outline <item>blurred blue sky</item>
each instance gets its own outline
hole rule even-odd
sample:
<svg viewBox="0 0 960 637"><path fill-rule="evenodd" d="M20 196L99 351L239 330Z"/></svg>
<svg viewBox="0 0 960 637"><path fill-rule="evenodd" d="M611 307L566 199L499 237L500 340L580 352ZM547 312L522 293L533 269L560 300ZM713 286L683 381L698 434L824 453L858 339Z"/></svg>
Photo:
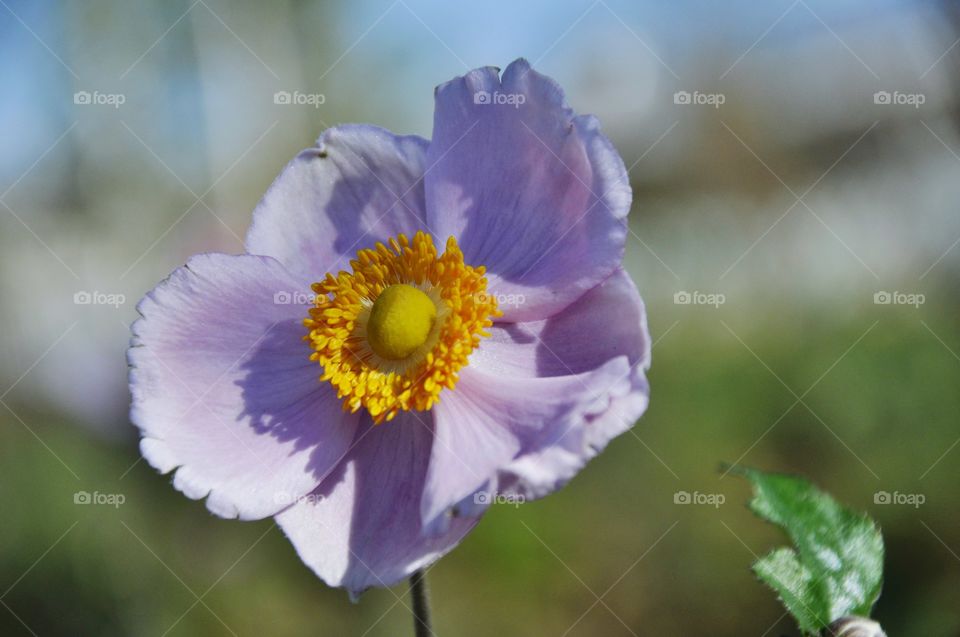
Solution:
<svg viewBox="0 0 960 637"><path fill-rule="evenodd" d="M523 55L563 82L583 67L612 66L628 83L635 80L635 70L657 63L641 49L647 45L672 69L684 68L690 57L713 45L731 51L745 50L786 13L758 47L781 46L793 36L825 29L820 19L839 32L865 19L876 20L879 13L906 10L916 3L890 0L808 1L809 12L795 0L768 2L733 0L720 9L715 1L698 0L670 3L621 0L553 2L549 0L499 1L465 5L437 0L376 1L323 5L322 45L351 57L350 64L336 64L331 70L308 69L303 80L321 90L342 79L337 74L356 73L358 68L380 69L381 87L369 89L397 100L396 108L423 134L429 134L428 87L467 68L490 64L502 66ZM7 183L27 167L76 117L70 97L77 86L122 92L137 80L135 75L122 78L127 60L98 60L98 51L109 49L104 37L129 48L131 61L174 23L193 4L187 1L164 3L162 10L152 3L134 4L118 9L124 19L110 17L119 7L101 2L59 2L55 0L5 0L0 7L0 76L4 80L5 96L0 102L0 134L5 141L0 152L0 172ZM169 97L187 110L168 112L170 124L189 128L201 125L199 117L190 118L189 105L200 108L195 95L202 85L185 76L178 84L165 87ZM245 4L209 1L209 5L247 42L256 42L255 24L235 19ZM168 57L187 41L177 31L189 28L189 19L178 22L147 56ZM101 21L105 29L96 41L82 41L83 31L74 27ZM118 24L139 24L137 31L126 34L112 30ZM250 54L238 48L236 55L248 64ZM270 67L288 82L287 69ZM637 52L636 56L619 56L622 51ZM176 83L176 77L167 74L163 80ZM190 12L204 12L199 5ZM310 31L309 23L298 27Z"/></svg>

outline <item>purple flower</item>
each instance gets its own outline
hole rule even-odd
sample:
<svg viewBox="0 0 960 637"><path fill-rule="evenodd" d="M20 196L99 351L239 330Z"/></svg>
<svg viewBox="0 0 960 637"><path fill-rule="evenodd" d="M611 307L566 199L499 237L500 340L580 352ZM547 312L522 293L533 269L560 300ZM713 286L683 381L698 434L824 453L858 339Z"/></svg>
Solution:
<svg viewBox="0 0 960 637"><path fill-rule="evenodd" d="M630 427L648 405L649 339L642 300L621 264L631 192L623 163L593 117L573 115L558 85L518 59L500 76L496 68L476 69L437 88L433 141L358 125L334 127L287 165L256 209L243 256L197 255L141 300L129 355L133 422L142 430L141 453L160 472L174 471L174 486L218 515L250 520L274 515L305 563L330 585L346 587L354 596L370 586L389 586L449 552L474 526L494 496L537 498L560 488L612 439Z"/></svg>

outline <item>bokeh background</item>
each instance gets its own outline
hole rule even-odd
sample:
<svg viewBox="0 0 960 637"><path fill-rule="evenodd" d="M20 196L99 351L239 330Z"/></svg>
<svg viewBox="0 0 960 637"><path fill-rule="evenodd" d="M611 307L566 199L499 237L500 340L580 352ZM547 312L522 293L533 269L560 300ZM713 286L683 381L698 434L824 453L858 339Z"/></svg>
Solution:
<svg viewBox="0 0 960 637"><path fill-rule="evenodd" d="M424 0L259 3L218 0L0 0L0 631L1 635L409 635L406 587L370 591L356 605L312 576L272 522L219 521L139 460L136 431L128 422L125 351L137 299L195 252L239 252L253 206L285 162L331 124L360 121L430 137L433 86L471 68L525 57L564 86L576 111L596 113L629 167L635 195L626 261L647 302L654 342L651 410L565 489L542 502L495 507L469 539L431 570L437 629L441 635L797 635L774 596L753 579L748 565L785 538L746 511L747 486L718 469L723 461L803 474L882 524L887 545L886 586L876 612L890 635L960 635L960 511L957 488L960 458L960 213L960 12L954 2L866 0L679 1L594 0L458 3ZM123 497L119 506L74 503L81 491ZM302 104L276 104L279 90L315 97ZM681 504L683 492L723 504Z"/></svg>

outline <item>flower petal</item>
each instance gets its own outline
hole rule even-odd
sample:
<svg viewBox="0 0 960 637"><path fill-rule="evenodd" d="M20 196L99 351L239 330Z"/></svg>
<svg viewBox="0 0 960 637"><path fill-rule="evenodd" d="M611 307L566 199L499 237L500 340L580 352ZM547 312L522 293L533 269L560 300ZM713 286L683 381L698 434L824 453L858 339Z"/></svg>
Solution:
<svg viewBox="0 0 960 637"><path fill-rule="evenodd" d="M562 90L554 81L532 70L522 58L511 64L499 79L496 68L480 68L437 88L433 139L428 150L428 168L425 176L428 225L437 237L456 236L469 264L487 266L491 292L505 299L503 321L542 319L552 315L607 277L621 261L627 229L626 218L631 202L631 190L623 162L592 116L575 116L566 105Z"/></svg>
<svg viewBox="0 0 960 637"><path fill-rule="evenodd" d="M390 586L438 559L457 545L476 523L476 517L453 520L443 535L429 537L424 534L420 519L419 508L433 438L429 414L402 411L392 422L374 426L369 417L364 417L353 448L337 469L309 496L275 517L294 545L302 561L329 585L346 587L354 598L370 586Z"/></svg>
<svg viewBox="0 0 960 637"><path fill-rule="evenodd" d="M195 256L143 299L137 308L143 317L134 324L129 358L132 398L131 419L142 431L141 451L149 463L163 473L177 468L173 485L193 499L207 497L207 507L218 516L255 519L271 515L289 505L291 500L311 491L336 465L354 436L358 416L345 414L330 384L319 381L320 369L309 359L310 349L303 341L307 294L299 290L298 282L272 257L212 255Z"/></svg>
<svg viewBox="0 0 960 637"><path fill-rule="evenodd" d="M606 396L598 400L579 422L568 427L559 437L544 438L542 443L523 454L502 471L498 477L500 493L519 495L529 499L543 497L562 487L582 469L588 461L600 453L613 438L627 431L647 409L649 402L649 384L643 372L636 367L632 367L622 374L617 381L609 386Z"/></svg>
<svg viewBox="0 0 960 637"><path fill-rule="evenodd" d="M303 282L319 281L327 273L349 268L349 261L359 249L369 248L400 233L411 235L425 226L423 175L428 141L415 136L398 136L378 127L363 125L348 125L331 128L322 134L315 147L302 151L279 175L254 211L253 221L246 238L246 252L274 257Z"/></svg>
<svg viewBox="0 0 960 637"><path fill-rule="evenodd" d="M551 319L527 323L494 325L491 337L482 341L453 391L444 393L436 408L436 440L421 514L431 525L442 512L489 481L502 492L537 498L558 488L574 475L615 436L626 431L647 408L649 390L644 371L649 367L649 338L642 300L628 275L619 267L611 276Z"/></svg>
<svg viewBox="0 0 960 637"><path fill-rule="evenodd" d="M615 397L627 392L628 365L626 357L617 357L595 370L583 374L542 378L509 377L488 373L470 365L463 369L456 389L446 393L434 408L436 432L421 512L426 528L442 530L451 511L459 511L464 499L493 485L503 492L517 483L513 467L525 458L555 448L564 449L563 460L570 466L557 468L550 477L552 489L561 480L569 479L582 466L589 451L585 437L586 424L606 411ZM524 496L541 495L524 489Z"/></svg>
<svg viewBox="0 0 960 637"><path fill-rule="evenodd" d="M627 356L631 365L646 370L650 367L650 341L644 304L631 277L619 266L608 278L582 296L561 312L549 319L519 323L499 323L489 328L490 338L483 339L472 355L469 363L490 372L512 376L559 376L580 373L594 369L616 356Z"/></svg>

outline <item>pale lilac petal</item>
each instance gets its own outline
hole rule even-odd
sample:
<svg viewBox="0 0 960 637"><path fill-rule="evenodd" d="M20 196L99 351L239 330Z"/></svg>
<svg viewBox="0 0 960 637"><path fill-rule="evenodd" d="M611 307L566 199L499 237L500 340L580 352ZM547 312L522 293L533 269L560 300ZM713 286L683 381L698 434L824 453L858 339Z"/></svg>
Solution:
<svg viewBox="0 0 960 637"><path fill-rule="evenodd" d="M568 429L560 436L520 456L502 471L498 477L501 493L509 495L521 495L525 498L532 499L546 496L563 486L579 472L588 461L600 453L613 438L627 431L646 410L649 404L649 385L645 375L638 367L632 367L609 386L606 396L596 403L577 426Z"/></svg>
<svg viewBox="0 0 960 637"><path fill-rule="evenodd" d="M421 512L428 529L444 528L442 522L456 504L492 484L504 491L503 479L509 487L516 482L515 466L541 484L545 476L532 475L527 468L519 465L526 458L554 448L562 449L568 466L552 468L549 477L551 488L568 479L582 466L589 452L586 431L588 423L608 410L612 401L629 391L629 366L625 356L618 356L596 369L582 374L544 378L507 376L489 373L472 365L462 369L457 389L444 393L434 409L436 432ZM532 488L522 492L534 495Z"/></svg>
<svg viewBox="0 0 960 637"><path fill-rule="evenodd" d="M615 356L627 356L631 365L646 370L650 364L650 342L644 305L635 285L626 272L620 266L608 278L550 319L518 323L498 323L488 329L491 336L482 340L479 347L471 356L470 363L492 373L521 376L554 376L580 373L594 369Z"/></svg>
<svg viewBox="0 0 960 637"><path fill-rule="evenodd" d="M456 236L469 264L487 266L491 292L505 300L503 321L534 320L551 316L607 277L621 261L627 229L626 218L631 202L631 190L623 162L592 116L577 116L566 106L562 90L554 81L532 70L524 59L509 65L501 80L493 67L478 69L437 88L433 138L428 151L428 168L425 176L428 226L438 237ZM522 96L523 104L476 103L478 94L496 102L497 95Z"/></svg>
<svg viewBox="0 0 960 637"><path fill-rule="evenodd" d="M275 514L297 497L311 491L334 468L353 438L358 416L345 414L329 383L319 381L320 369L311 360L302 320L307 315L306 292L278 261L268 257L213 255L196 256L146 296L137 308L143 317L134 324L129 358L132 399L131 420L142 430L141 453L152 466L165 473L175 469L174 486L193 499L207 497L207 507L219 516L255 519Z"/></svg>
<svg viewBox="0 0 960 637"><path fill-rule="evenodd" d="M416 570L427 566L455 547L477 522L476 518L456 518L440 536L426 536L421 525L419 509L432 442L430 413L402 412L391 422L376 426L366 416L357 434L357 441L347 457L313 494L276 516L277 521L294 545L302 561L329 585L346 587L354 598L370 586L389 586L403 580Z"/></svg>
<svg viewBox="0 0 960 637"><path fill-rule="evenodd" d="M302 151L279 175L256 208L246 239L246 252L275 257L292 273L305 283L321 280L326 273L349 269L349 261L359 249L369 248L400 233L411 235L425 227L423 176L427 141L415 136L398 136L378 127L363 125L346 125L329 129L322 134L315 147Z"/></svg>
<svg viewBox="0 0 960 637"><path fill-rule="evenodd" d="M437 407L437 436L422 512L429 522L453 503L480 488L486 479L496 483L500 491L534 497L545 495L565 483L613 438L627 430L647 408L649 389L645 375L650 363L650 342L642 300L629 276L619 267L610 277L555 316L547 320L515 324L497 324L490 329L491 338L483 340L454 391L444 393Z"/></svg>

